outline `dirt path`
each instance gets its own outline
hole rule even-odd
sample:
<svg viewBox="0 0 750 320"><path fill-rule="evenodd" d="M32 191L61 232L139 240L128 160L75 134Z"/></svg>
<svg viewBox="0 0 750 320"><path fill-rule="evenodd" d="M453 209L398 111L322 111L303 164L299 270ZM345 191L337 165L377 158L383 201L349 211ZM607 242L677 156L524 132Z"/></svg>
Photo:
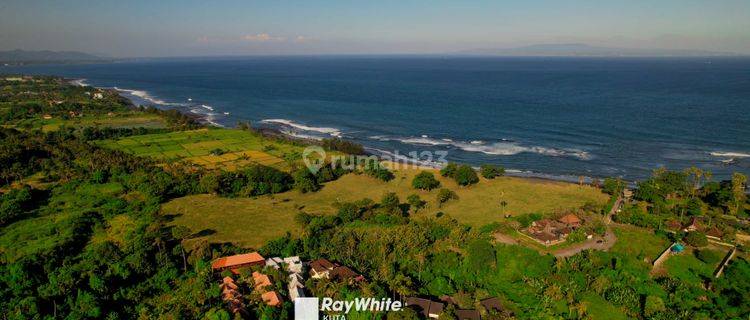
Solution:
<svg viewBox="0 0 750 320"><path fill-rule="evenodd" d="M498 232L497 231L494 235L496 242L501 243L512 245L518 245L519 241L512 237L508 235Z"/></svg>

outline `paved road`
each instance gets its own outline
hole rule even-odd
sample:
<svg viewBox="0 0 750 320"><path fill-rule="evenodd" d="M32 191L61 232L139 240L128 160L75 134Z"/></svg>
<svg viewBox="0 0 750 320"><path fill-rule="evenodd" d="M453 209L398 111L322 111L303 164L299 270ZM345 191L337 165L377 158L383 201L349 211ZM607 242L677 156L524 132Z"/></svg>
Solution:
<svg viewBox="0 0 750 320"><path fill-rule="evenodd" d="M573 245L569 247L558 250L554 252L554 256L559 257L569 257L574 255L582 251L587 250L608 250L617 242L617 237L608 225L607 230L603 238L598 236L578 244ZM600 239L603 242L599 242Z"/></svg>

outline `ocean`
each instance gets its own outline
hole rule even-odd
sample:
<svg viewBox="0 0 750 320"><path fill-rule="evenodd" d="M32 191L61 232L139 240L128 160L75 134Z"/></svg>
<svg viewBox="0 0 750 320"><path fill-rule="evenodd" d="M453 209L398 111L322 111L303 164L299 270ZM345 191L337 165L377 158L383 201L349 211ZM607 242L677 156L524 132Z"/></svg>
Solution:
<svg viewBox="0 0 750 320"><path fill-rule="evenodd" d="M277 128L291 135L311 138L340 137L361 143L371 152L383 155L422 155L420 162L429 164L437 160L429 151L447 152L446 160L477 165L489 163L505 166L513 174L577 181L578 177L621 177L630 181L646 178L657 166L680 170L693 165L712 171L716 180L727 178L734 172L750 173L750 58L547 58L400 56L323 56L319 57L264 57L169 59L145 59L103 64L0 67L0 73L49 74L79 79L87 85L115 88L137 103L184 110L201 115L216 125L232 127L239 121L250 121L253 125Z"/></svg>

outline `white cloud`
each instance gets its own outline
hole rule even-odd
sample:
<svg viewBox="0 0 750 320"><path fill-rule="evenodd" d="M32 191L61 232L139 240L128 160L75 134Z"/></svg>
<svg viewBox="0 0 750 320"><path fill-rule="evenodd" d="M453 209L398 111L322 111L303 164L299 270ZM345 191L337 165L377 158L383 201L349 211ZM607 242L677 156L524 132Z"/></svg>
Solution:
<svg viewBox="0 0 750 320"><path fill-rule="evenodd" d="M303 36L301 35L297 35L294 41L297 42L307 42L313 40L309 37Z"/></svg>
<svg viewBox="0 0 750 320"><path fill-rule="evenodd" d="M254 34L245 35L241 37L241 40L245 41L262 42L274 41L281 42L286 41L286 37L273 36L267 33L260 33L252 35Z"/></svg>

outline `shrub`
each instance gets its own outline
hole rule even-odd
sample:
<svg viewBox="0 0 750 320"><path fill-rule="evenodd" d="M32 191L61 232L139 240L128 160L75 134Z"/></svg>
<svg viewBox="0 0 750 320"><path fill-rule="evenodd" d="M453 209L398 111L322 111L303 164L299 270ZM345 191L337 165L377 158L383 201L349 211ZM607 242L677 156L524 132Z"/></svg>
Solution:
<svg viewBox="0 0 750 320"><path fill-rule="evenodd" d="M422 200L417 194L412 194L407 197L407 202L413 210L415 214L416 213L426 205L426 201Z"/></svg>
<svg viewBox="0 0 750 320"><path fill-rule="evenodd" d="M303 193L312 192L319 190L320 186L316 178L310 171L305 168L303 168L296 171L293 176L294 180L294 189L296 189Z"/></svg>
<svg viewBox="0 0 750 320"><path fill-rule="evenodd" d="M483 177L487 179L493 179L497 177L502 176L505 174L505 169L501 166L493 165L489 164L485 164L480 167L480 172Z"/></svg>
<svg viewBox="0 0 750 320"><path fill-rule="evenodd" d="M479 180L477 175L473 168L467 165L457 165L454 163L448 163L440 172L442 176L449 177L453 178L459 185L464 186L477 183Z"/></svg>
<svg viewBox="0 0 750 320"><path fill-rule="evenodd" d="M608 194L613 195L619 195L624 189L625 185L624 181L618 178L606 178L603 184L602 191Z"/></svg>
<svg viewBox="0 0 750 320"><path fill-rule="evenodd" d="M709 243L708 242L707 238L704 233L703 233L695 231L687 233L687 234L684 239L685 242L690 245L696 247L701 247L705 246Z"/></svg>
<svg viewBox="0 0 750 320"><path fill-rule="evenodd" d="M457 164L453 163L449 163L440 170L440 174L445 177L454 177L458 167Z"/></svg>
<svg viewBox="0 0 750 320"><path fill-rule="evenodd" d="M441 205L446 202L450 200L457 200L458 198L457 194L453 191L445 188L443 188L438 191L437 198L438 203Z"/></svg>
<svg viewBox="0 0 750 320"><path fill-rule="evenodd" d="M581 229L577 229L572 232L568 235L566 240L571 243L581 242L585 240L586 238L586 233Z"/></svg>
<svg viewBox="0 0 750 320"><path fill-rule="evenodd" d="M656 296L647 296L645 300L644 307L644 314L649 317L665 311L667 310L665 304L662 299Z"/></svg>
<svg viewBox="0 0 750 320"><path fill-rule="evenodd" d="M459 166L454 178L459 185L465 186L477 183L479 179L474 169L467 165Z"/></svg>
<svg viewBox="0 0 750 320"><path fill-rule="evenodd" d="M217 148L212 150L208 153L213 156L220 156L226 153L225 152L225 151L219 148Z"/></svg>
<svg viewBox="0 0 750 320"><path fill-rule="evenodd" d="M28 214L28 210L33 200L32 192L30 187L24 185L24 187L12 190L5 194L0 194L0 226L4 226L9 223L18 219L25 214Z"/></svg>
<svg viewBox="0 0 750 320"><path fill-rule="evenodd" d="M363 146L359 144L338 138L332 138L330 139L323 139L321 142L322 147L327 150L332 151L338 151L349 154L356 155L362 155L366 153Z"/></svg>
<svg viewBox="0 0 750 320"><path fill-rule="evenodd" d="M440 183L434 176L434 174L428 171L422 171L413 178L412 183L412 187L416 189L428 190L428 191L439 187Z"/></svg>
<svg viewBox="0 0 750 320"><path fill-rule="evenodd" d="M365 174L386 182L387 182L395 178L394 174L387 169L382 166L377 160L370 160L365 164L364 169Z"/></svg>
<svg viewBox="0 0 750 320"><path fill-rule="evenodd" d="M384 194L380 201L380 205L383 209L389 213L395 214L399 213L400 209L399 204L400 206L400 200L396 193L392 192L387 192L389 193Z"/></svg>
<svg viewBox="0 0 750 320"><path fill-rule="evenodd" d="M540 220L543 216L541 214L537 213L527 213L529 214L524 214L514 217L515 220L518 221L521 226L521 227L525 228L529 227L532 223L532 222Z"/></svg>
<svg viewBox="0 0 750 320"><path fill-rule="evenodd" d="M361 217L361 213L359 208L356 204L352 203L344 203L339 207L338 216L343 222L351 222L356 220Z"/></svg>
<svg viewBox="0 0 750 320"><path fill-rule="evenodd" d="M622 212L618 213L614 215L614 219L616 222L630 224L642 227L654 228L658 228L661 223L662 218L660 216L648 213L643 211L640 207L633 205L628 205L623 208Z"/></svg>

